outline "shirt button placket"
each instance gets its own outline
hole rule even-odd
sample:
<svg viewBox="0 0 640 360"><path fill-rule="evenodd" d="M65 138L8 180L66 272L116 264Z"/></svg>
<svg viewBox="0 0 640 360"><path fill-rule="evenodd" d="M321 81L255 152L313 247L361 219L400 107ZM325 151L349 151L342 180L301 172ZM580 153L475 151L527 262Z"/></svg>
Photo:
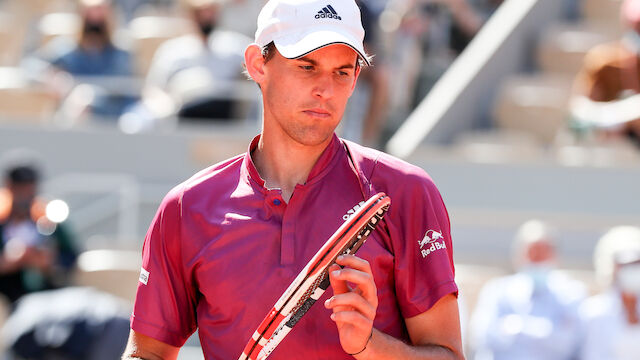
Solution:
<svg viewBox="0 0 640 360"><path fill-rule="evenodd" d="M281 265L293 265L295 258L294 254L295 246L295 224L297 217L297 207L296 205L299 201L294 200L292 196L284 212L282 220L282 229L281 252ZM296 194L297 200L301 194Z"/></svg>

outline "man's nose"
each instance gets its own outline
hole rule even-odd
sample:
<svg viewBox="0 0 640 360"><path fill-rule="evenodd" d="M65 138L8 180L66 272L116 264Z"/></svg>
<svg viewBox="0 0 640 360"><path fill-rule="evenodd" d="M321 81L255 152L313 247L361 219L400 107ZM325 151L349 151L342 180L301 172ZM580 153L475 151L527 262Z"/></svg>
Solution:
<svg viewBox="0 0 640 360"><path fill-rule="evenodd" d="M322 74L317 76L315 80L316 81L315 85L313 89L313 95L318 98L326 99L331 98L334 94L334 81L333 74Z"/></svg>

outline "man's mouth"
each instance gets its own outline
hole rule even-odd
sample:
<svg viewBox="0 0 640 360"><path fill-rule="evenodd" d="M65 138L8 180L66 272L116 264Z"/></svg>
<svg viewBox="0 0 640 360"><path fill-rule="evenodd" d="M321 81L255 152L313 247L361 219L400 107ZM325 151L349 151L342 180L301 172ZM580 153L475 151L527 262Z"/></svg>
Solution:
<svg viewBox="0 0 640 360"><path fill-rule="evenodd" d="M302 111L309 116L313 117L322 118L327 118L331 116L331 113L326 110L318 108L311 108L313 109L309 109Z"/></svg>

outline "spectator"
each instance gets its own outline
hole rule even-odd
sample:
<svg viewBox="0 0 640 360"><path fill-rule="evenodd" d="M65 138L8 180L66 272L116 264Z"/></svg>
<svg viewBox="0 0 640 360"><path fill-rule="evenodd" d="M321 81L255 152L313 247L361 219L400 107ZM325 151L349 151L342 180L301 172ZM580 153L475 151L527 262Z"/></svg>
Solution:
<svg viewBox="0 0 640 360"><path fill-rule="evenodd" d="M389 120L396 124L405 119L409 112L420 102L467 44L475 35L487 19L503 0L392 0L387 2L386 7L380 17L381 26L388 36L388 48L390 73L395 74L390 79L389 103L391 116Z"/></svg>
<svg viewBox="0 0 640 360"><path fill-rule="evenodd" d="M430 89L477 33L489 17L503 1L501 0L416 0L423 15L425 28L423 54L424 58L422 83L417 90L418 102Z"/></svg>
<svg viewBox="0 0 640 360"><path fill-rule="evenodd" d="M522 225L517 234L514 244L515 262L518 270L516 274L492 280L482 289L471 323L471 340L476 352L475 360L507 360L536 359L555 360L574 359L578 349L580 323L576 307L585 295L583 285L554 270L556 260L553 233L545 223L535 220L531 220Z"/></svg>
<svg viewBox="0 0 640 360"><path fill-rule="evenodd" d="M600 281L604 282L607 286L605 291L586 300L580 310L584 322L585 336L582 342L581 360L637 360L640 353L640 288L640 227L622 226L610 230L599 240L594 253L594 262L596 273Z"/></svg>
<svg viewBox="0 0 640 360"><path fill-rule="evenodd" d="M599 137L605 139L627 137L640 146L640 78L640 0L624 0L621 9L621 19L628 30L620 40L610 43L599 45L590 50L585 57L583 65L576 78L574 85L574 92L576 96L572 104L572 110L577 129L595 128Z"/></svg>
<svg viewBox="0 0 640 360"><path fill-rule="evenodd" d="M126 301L90 288L70 287L69 288L47 291L26 295L17 302L15 311L10 315L2 329L2 339L12 355L18 359L41 360L78 360L82 359L101 360L118 360L126 345L131 307Z"/></svg>
<svg viewBox="0 0 640 360"><path fill-rule="evenodd" d="M67 272L73 266L76 256L70 237L63 224L56 223L49 219L45 213L45 203L37 197L37 190L39 177L37 169L33 165L19 164L10 167L5 175L6 188L0 190L0 292L13 302L26 293L53 288L64 284Z"/></svg>
<svg viewBox="0 0 640 360"><path fill-rule="evenodd" d="M226 120L234 118L236 102L228 96L233 89L233 81L242 79L242 64L245 48L252 41L245 36L235 32L218 29L219 16L222 10L223 0L186 0L187 9L198 33L185 35L168 41L161 45L154 56L147 78L147 94L157 94L160 90L163 99L173 102L179 117L199 119L219 119Z"/></svg>
<svg viewBox="0 0 640 360"><path fill-rule="evenodd" d="M35 54L24 61L24 66L30 73L39 75L43 81L55 89L64 100L61 114L73 121L77 121L87 114L110 118L117 117L129 106L133 103L137 95L129 93L120 93L121 89L115 89L99 79L106 77L128 77L133 75L133 64L131 54L115 45L111 38L113 27L113 10L109 0L79 0L79 13L81 20L81 28L77 39L66 37L59 37L52 40Z"/></svg>

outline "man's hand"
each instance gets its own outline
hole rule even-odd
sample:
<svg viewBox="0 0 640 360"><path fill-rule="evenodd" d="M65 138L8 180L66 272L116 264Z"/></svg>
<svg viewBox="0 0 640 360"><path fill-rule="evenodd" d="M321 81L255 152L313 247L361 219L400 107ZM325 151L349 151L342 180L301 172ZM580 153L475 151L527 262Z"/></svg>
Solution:
<svg viewBox="0 0 640 360"><path fill-rule="evenodd" d="M370 265L367 261L352 255L344 255L337 258L336 264L329 267L329 278L335 295L325 302L325 307L334 311L330 318L336 322L342 348L346 353L353 354L362 351L367 345L373 330L373 322L375 318L378 304L377 291ZM352 288L348 283L354 284ZM341 269L339 265L346 267Z"/></svg>

